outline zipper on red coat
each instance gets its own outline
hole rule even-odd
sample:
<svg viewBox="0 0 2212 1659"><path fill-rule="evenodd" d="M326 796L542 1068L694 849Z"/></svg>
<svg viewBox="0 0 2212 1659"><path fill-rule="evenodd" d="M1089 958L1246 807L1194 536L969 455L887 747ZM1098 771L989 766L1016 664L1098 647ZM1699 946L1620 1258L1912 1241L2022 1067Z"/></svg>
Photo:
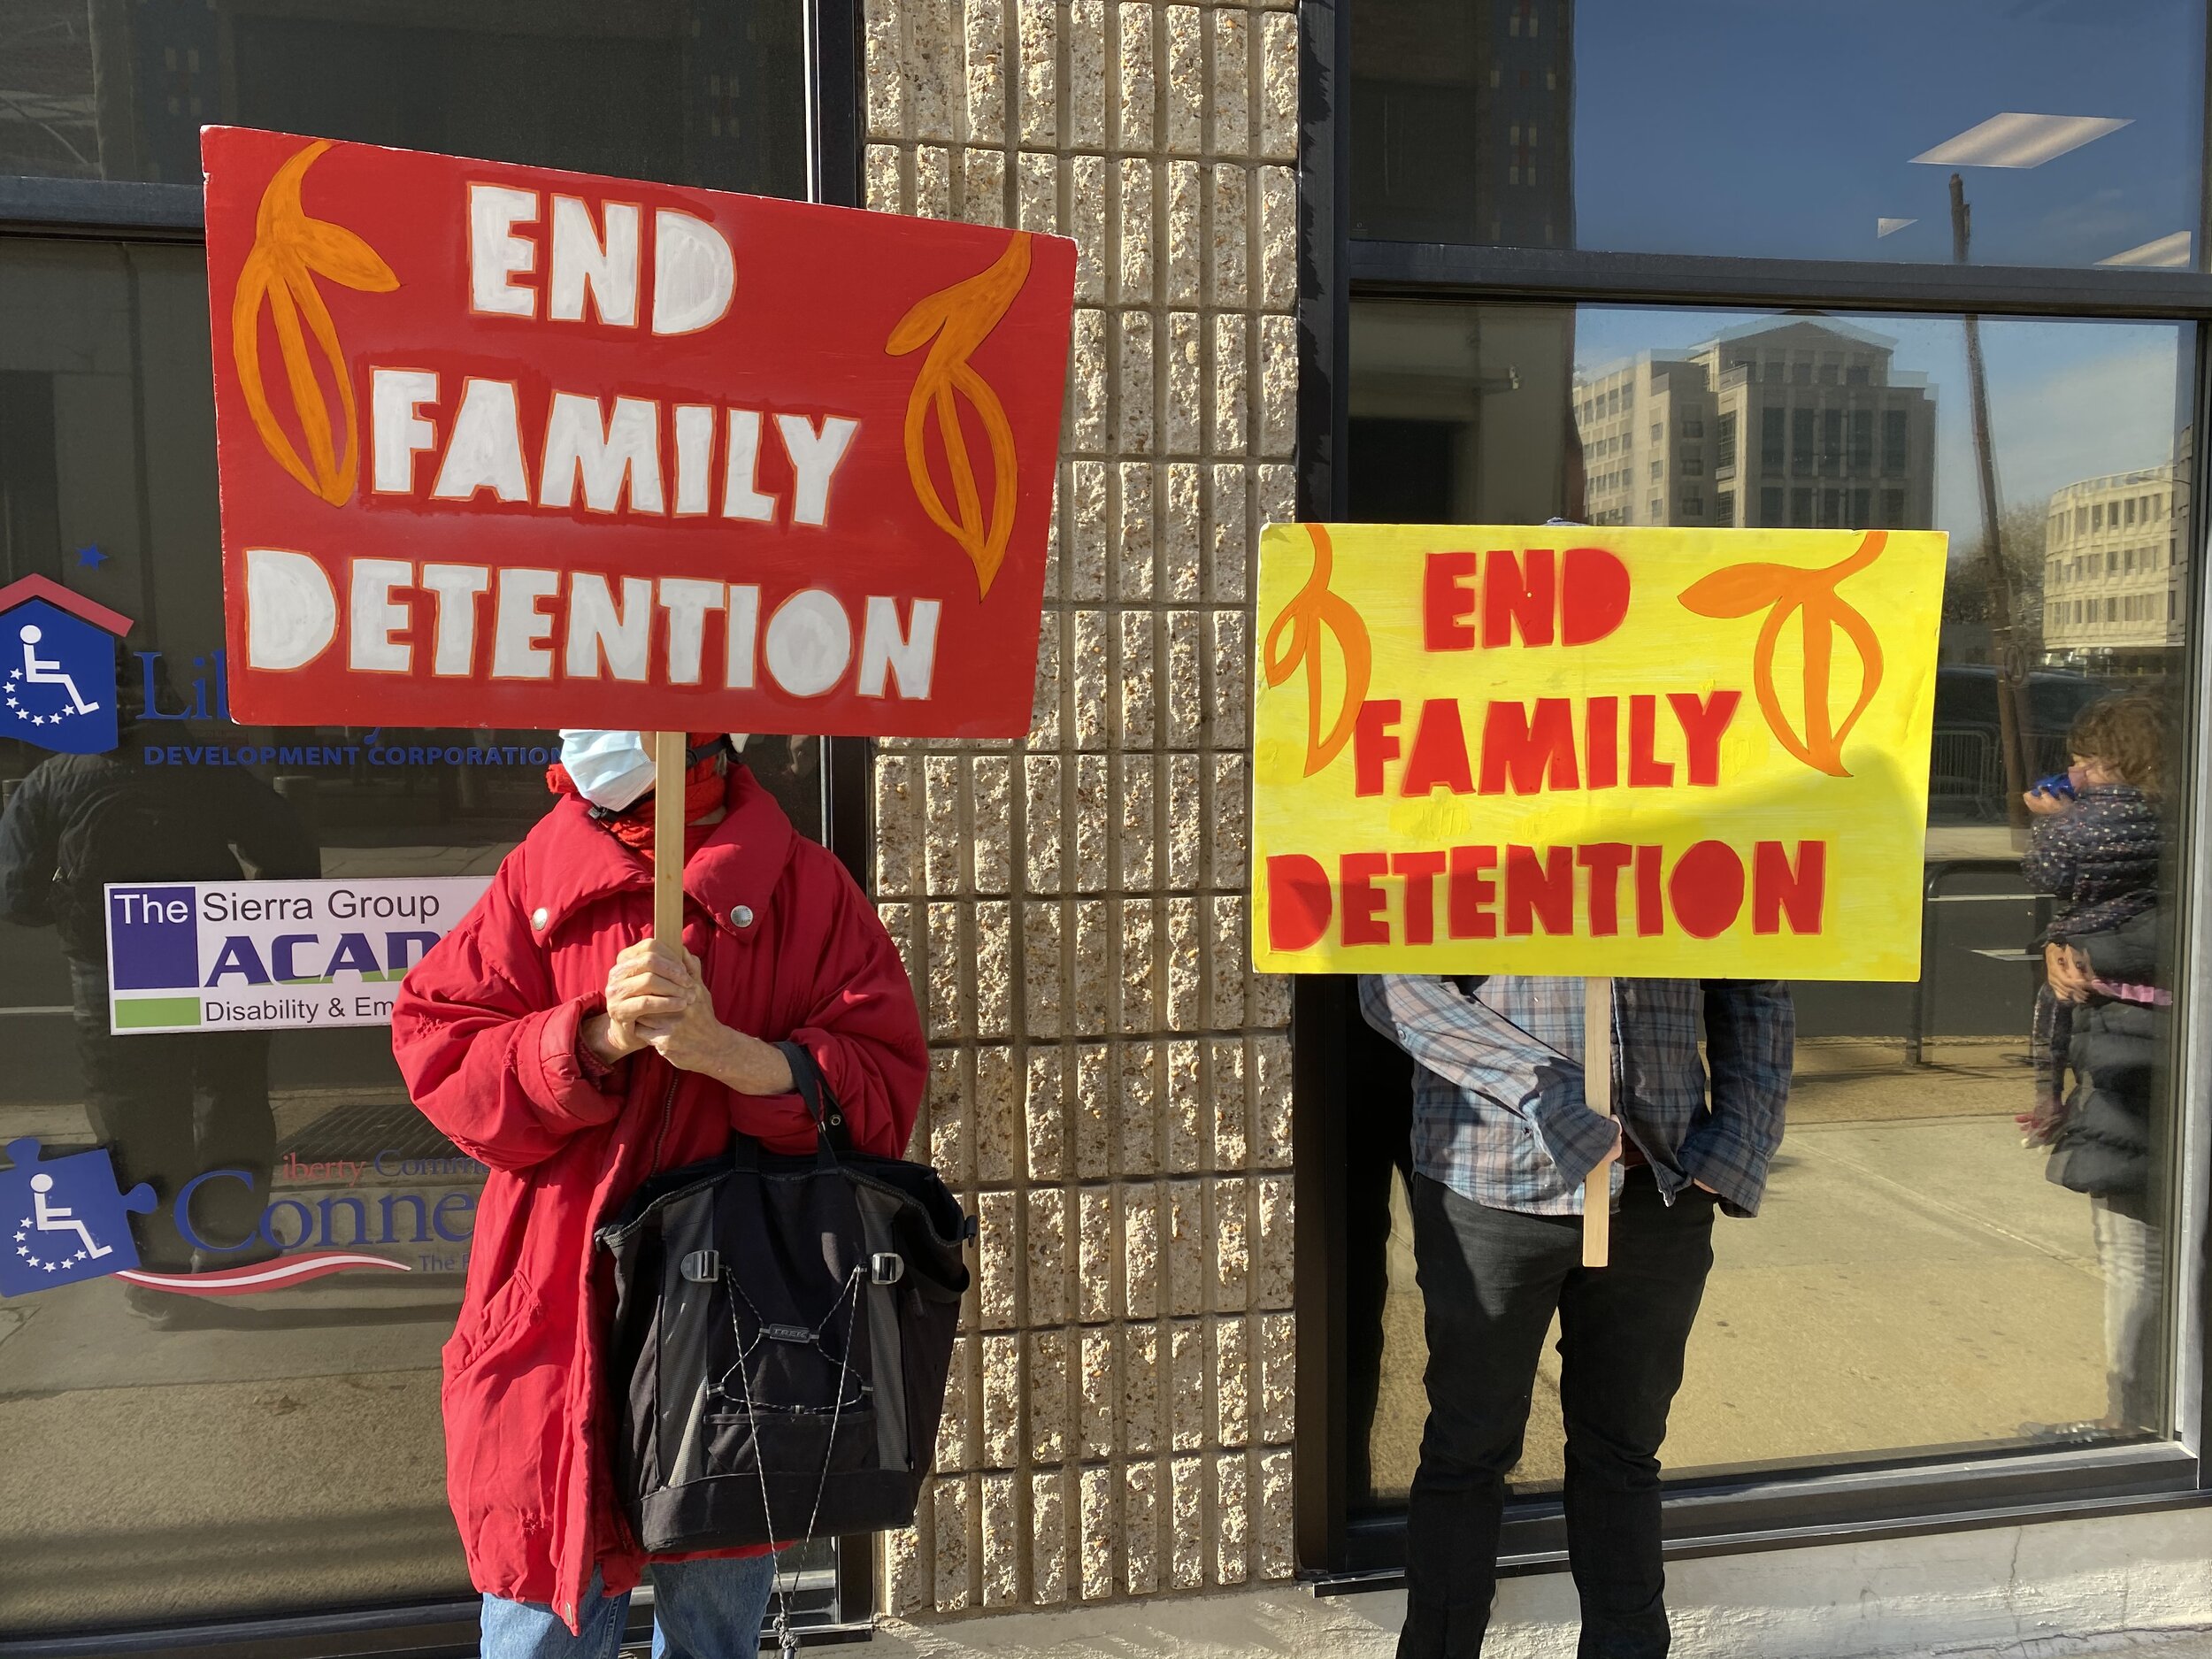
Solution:
<svg viewBox="0 0 2212 1659"><path fill-rule="evenodd" d="M680 1081L681 1073L671 1065L672 1075L664 1095L652 1156L648 1172L649 1176L661 1171L665 1136L671 1125L673 1104Z"/></svg>

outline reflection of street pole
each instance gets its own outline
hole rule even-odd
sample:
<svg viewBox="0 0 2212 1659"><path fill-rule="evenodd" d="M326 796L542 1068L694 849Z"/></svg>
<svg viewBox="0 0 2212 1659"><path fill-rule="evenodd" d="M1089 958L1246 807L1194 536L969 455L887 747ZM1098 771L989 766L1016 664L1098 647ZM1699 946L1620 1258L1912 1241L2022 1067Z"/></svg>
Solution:
<svg viewBox="0 0 2212 1659"><path fill-rule="evenodd" d="M2026 671L2015 641L2013 585L2002 550L1999 502L1988 411L1985 369L1977 316L1969 312L1963 319L1970 394L1970 409L1984 526L1983 550L1997 680L2000 744L2003 760L2008 816L2016 835L2027 827L2024 795L2027 781L2021 702ZM1970 211L1964 197L1962 175L1954 172L1949 180L1955 262L1969 262Z"/></svg>

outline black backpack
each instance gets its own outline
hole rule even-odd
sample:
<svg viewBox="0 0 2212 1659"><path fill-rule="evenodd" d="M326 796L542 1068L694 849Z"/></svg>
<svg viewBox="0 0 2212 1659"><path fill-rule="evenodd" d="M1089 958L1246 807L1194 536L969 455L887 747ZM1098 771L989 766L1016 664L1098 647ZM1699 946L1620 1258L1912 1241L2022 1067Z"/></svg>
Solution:
<svg viewBox="0 0 2212 1659"><path fill-rule="evenodd" d="M177 769L148 767L107 756L51 759L42 765L55 770L48 782L60 816L52 880L51 911L65 943L88 960L105 960L105 884L156 880L182 882L236 880L242 873L231 841L245 828L223 823L224 807L236 801L238 792L228 780Z"/></svg>
<svg viewBox="0 0 2212 1659"><path fill-rule="evenodd" d="M910 1525L933 1455L975 1225L932 1168L850 1150L841 1112L803 1048L781 1044L818 1133L814 1156L767 1154L750 1137L734 1134L729 1156L653 1177L598 1238L601 1271L612 1283L607 1381L618 1492L639 1543L649 1555L697 1552Z"/></svg>

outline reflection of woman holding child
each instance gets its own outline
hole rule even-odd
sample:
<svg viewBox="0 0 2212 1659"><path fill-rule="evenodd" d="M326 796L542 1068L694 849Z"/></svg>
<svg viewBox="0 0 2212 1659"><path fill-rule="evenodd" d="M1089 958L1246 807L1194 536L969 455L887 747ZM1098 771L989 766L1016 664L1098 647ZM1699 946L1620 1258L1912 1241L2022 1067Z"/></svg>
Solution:
<svg viewBox="0 0 2212 1659"><path fill-rule="evenodd" d="M2026 795L2036 821L2022 872L2028 885L2057 899L2055 916L2041 938L2047 975L2034 1010L2037 1108L2021 1119L2031 1144L2049 1146L2048 1179L2090 1197L2094 1235L2104 1285L2108 1411L2103 1420L2031 1427L2039 1439L2088 1440L2155 1428L2160 1413L2163 1254L2152 1195L2154 1082L2171 991L2161 987L2159 887L2162 846L2159 816L2163 741L2158 707L2149 696L2108 697L2084 711L2070 732L2071 769Z"/></svg>

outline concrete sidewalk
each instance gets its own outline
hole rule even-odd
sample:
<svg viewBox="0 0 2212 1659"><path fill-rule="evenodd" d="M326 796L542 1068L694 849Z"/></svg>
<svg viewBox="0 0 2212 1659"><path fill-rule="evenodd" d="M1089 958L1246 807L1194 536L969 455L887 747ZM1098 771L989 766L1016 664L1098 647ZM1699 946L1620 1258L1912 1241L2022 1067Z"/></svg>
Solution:
<svg viewBox="0 0 2212 1659"><path fill-rule="evenodd" d="M1668 1575L1674 1652L1684 1659L2073 1659L2074 1655L2131 1655L2141 1659L2212 1659L2212 1512L2195 1510L1878 1540L1673 1563ZM874 1659L1392 1659L1405 1610L1401 1590L1322 1596L1294 1584L1200 1596L914 1623L882 1620L869 1650ZM1578 1614L1572 1581L1560 1571L1502 1580L1485 1645L1485 1659L1570 1659L1577 1648Z"/></svg>
<svg viewBox="0 0 2212 1659"><path fill-rule="evenodd" d="M2075 1656L2139 1655L2141 1659L2212 1659L2212 1631L2188 1632L2136 1632L2078 1639L2039 1639L1989 1647L1931 1648L1911 1659L2071 1659Z"/></svg>
<svg viewBox="0 0 2212 1659"><path fill-rule="evenodd" d="M1279 1586L1241 1593L1050 1612L1010 1613L920 1625L896 1619L881 1620L867 1650L870 1659L1392 1659L1403 1599L1392 1594L1317 1600L1300 1587ZM2039 1634L2016 1636L1994 1645L1921 1647L1887 1640L1894 1632L1841 1613L1842 1640L1826 1641L1816 1627L1794 1623L1764 1629L1759 1609L1678 1609L1672 1649L1685 1659L2101 1659L2106 1655L2143 1659L2212 1659L2212 1631L2152 1632L2082 1637ZM1572 1618L1514 1617L1566 1610L1555 1596L1502 1596L1485 1647L1486 1659L1571 1659L1578 1644Z"/></svg>

